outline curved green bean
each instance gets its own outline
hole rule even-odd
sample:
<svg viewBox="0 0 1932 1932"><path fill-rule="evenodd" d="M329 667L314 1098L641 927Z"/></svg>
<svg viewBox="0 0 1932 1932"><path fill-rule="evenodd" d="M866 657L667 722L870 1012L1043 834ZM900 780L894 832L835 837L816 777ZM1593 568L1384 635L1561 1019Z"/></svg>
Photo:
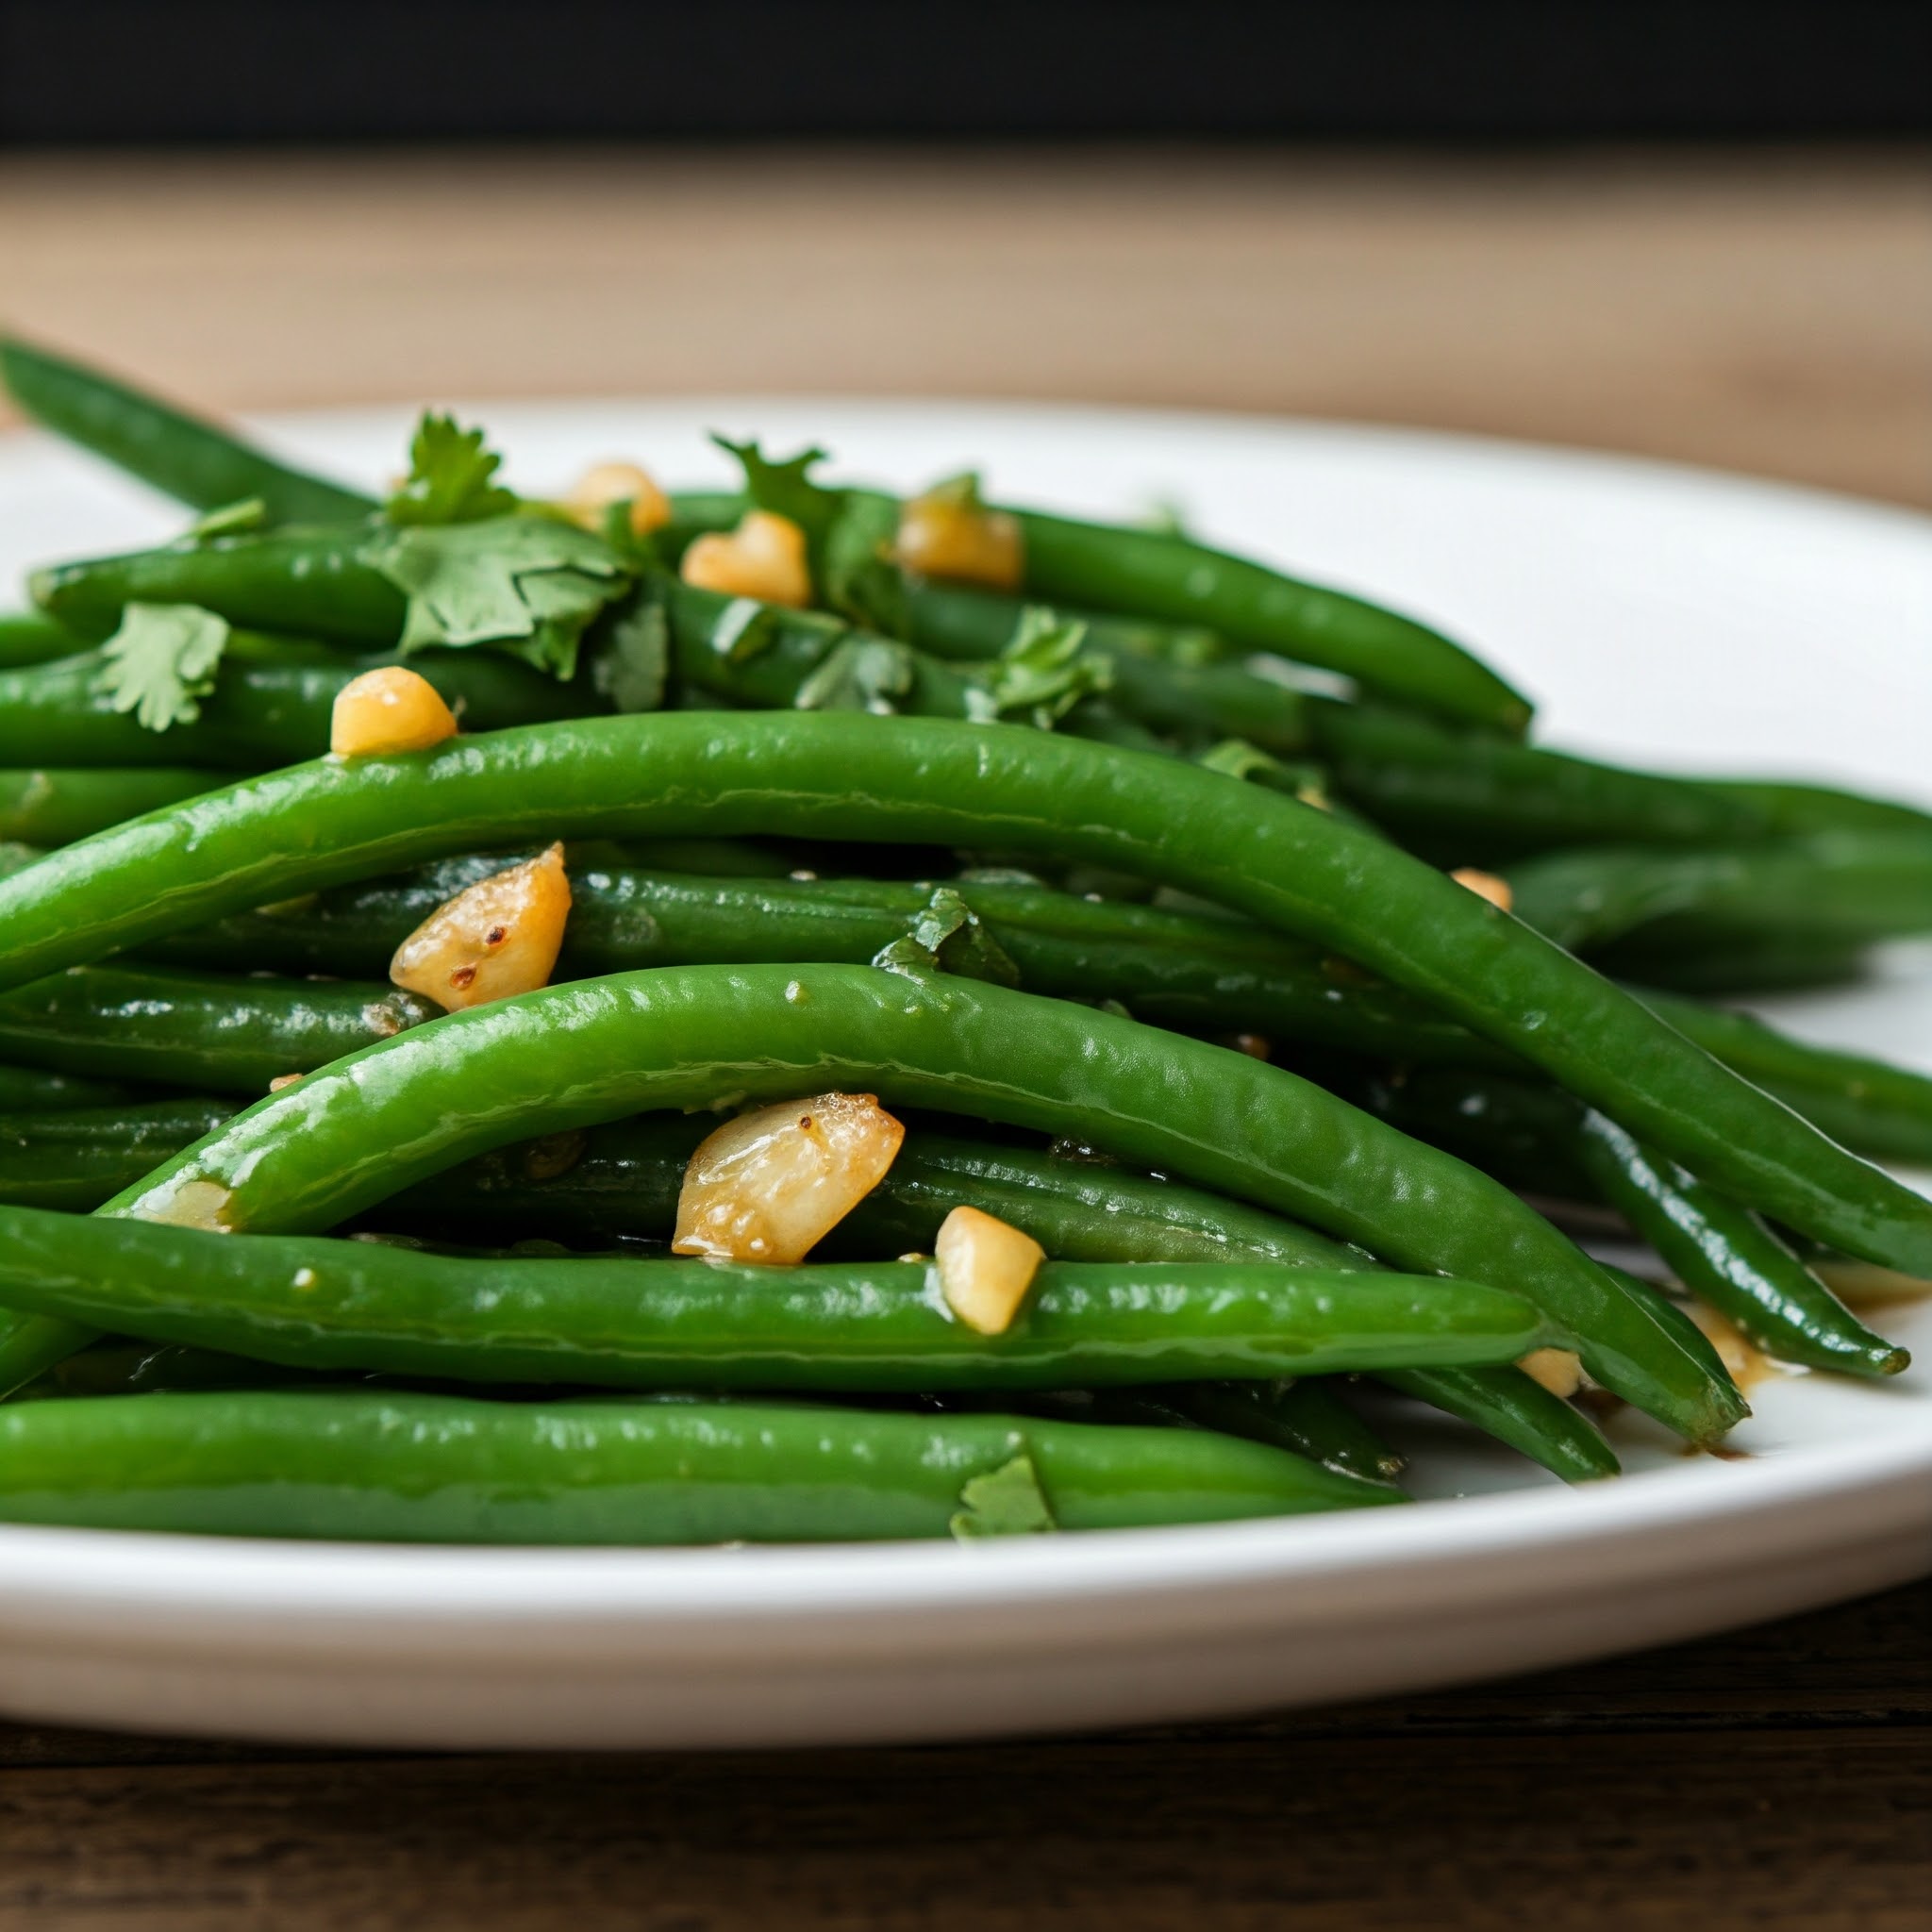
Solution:
<svg viewBox="0 0 1932 1932"><path fill-rule="evenodd" d="M781 824L789 835L1025 848L1132 871L1218 900L1353 958L1528 1059L1711 1181L1812 1237L1889 1265L1932 1269L1932 1205L1829 1141L1517 921L1374 837L1297 804L1181 764L1015 727L841 714L774 713L626 716L501 732L400 758L302 766L240 783L187 810L137 822L0 881L0 983L15 984L211 917L447 853L526 837L758 835Z"/></svg>
<svg viewBox="0 0 1932 1932"><path fill-rule="evenodd" d="M232 1113L233 1108L216 1100L185 1099L98 1108L85 1107L37 1115L0 1114L0 1203L84 1214L211 1131Z"/></svg>
<svg viewBox="0 0 1932 1932"><path fill-rule="evenodd" d="M35 420L171 496L203 510L259 498L276 522L322 522L363 516L375 508L373 499L284 464L227 431L65 358L11 337L0 339L0 379L20 408Z"/></svg>
<svg viewBox="0 0 1932 1932"><path fill-rule="evenodd" d="M127 769L0 769L0 841L42 847L64 846L222 786L229 774L221 772L168 766Z"/></svg>
<svg viewBox="0 0 1932 1932"><path fill-rule="evenodd" d="M13 669L39 664L68 656L84 649L86 642L42 613L36 611L0 614L0 669Z"/></svg>
<svg viewBox="0 0 1932 1932"><path fill-rule="evenodd" d="M1742 1408L1711 1356L1685 1347L1508 1191L1381 1127L1310 1084L1240 1054L1078 1008L967 980L824 966L663 969L558 987L445 1017L341 1060L258 1105L105 1210L268 1231L326 1228L463 1157L539 1131L576 1129L650 1108L699 1108L837 1088L1087 1139L1122 1157L1295 1216L1407 1267L1478 1277L1529 1295L1576 1343L1599 1379L1699 1440L1723 1431Z"/></svg>
<svg viewBox="0 0 1932 1932"><path fill-rule="evenodd" d="M60 974L0 998L0 1050L15 1060L70 1074L136 1078L158 1084L255 1095L279 1075L307 1072L439 1014L435 1003L387 985L211 976L109 965Z"/></svg>
<svg viewBox="0 0 1932 1932"><path fill-rule="evenodd" d="M1621 1473L1618 1458L1596 1428L1579 1411L1520 1369L1390 1370L1376 1378L1391 1387L1472 1424L1572 1483L1602 1479Z"/></svg>

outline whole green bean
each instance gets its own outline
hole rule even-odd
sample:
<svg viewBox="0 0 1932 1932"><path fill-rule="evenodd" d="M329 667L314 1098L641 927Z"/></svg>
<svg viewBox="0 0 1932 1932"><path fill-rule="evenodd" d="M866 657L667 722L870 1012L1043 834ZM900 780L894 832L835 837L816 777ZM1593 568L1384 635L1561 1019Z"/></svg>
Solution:
<svg viewBox="0 0 1932 1932"><path fill-rule="evenodd" d="M962 979L824 966L662 969L563 986L448 1016L341 1060L265 1101L110 1205L106 1211L261 1230L325 1229L465 1156L537 1132L581 1128L649 1108L701 1108L741 1097L776 1100L832 1087L1082 1138L1122 1157L1306 1220L1405 1267L1475 1276L1527 1294L1575 1341L1600 1380L1699 1439L1729 1426L1740 1406L1711 1357L1668 1338L1574 1247L1505 1189L1381 1127L1310 1084L1250 1058L1102 1013Z"/></svg>
<svg viewBox="0 0 1932 1932"><path fill-rule="evenodd" d="M480 1259L356 1241L264 1235L242 1241L145 1222L0 1206L0 1302L142 1339L212 1348L300 1369L376 1371L465 1382L684 1390L895 1391L957 1389L1041 1389L1512 1361L1543 1340L1545 1321L1522 1296L1447 1277L1313 1271L1265 1263L1044 1264L1014 1325L997 1337L968 1329L946 1307L930 1262L845 1263L786 1269L701 1260L591 1257Z"/></svg>
<svg viewBox="0 0 1932 1932"><path fill-rule="evenodd" d="M0 769L0 840L44 847L66 845L223 785L228 774L171 766L126 769Z"/></svg>
<svg viewBox="0 0 1932 1932"><path fill-rule="evenodd" d="M441 1008L423 997L384 985L194 975L157 969L101 966L62 974L0 997L0 1051L17 1061L72 1074L135 1078L164 1085L255 1095L279 1075L307 1073L356 1049L436 1016Z"/></svg>
<svg viewBox="0 0 1932 1932"><path fill-rule="evenodd" d="M78 1352L7 1398L11 1403L146 1393L262 1389L322 1382L325 1378L214 1351L108 1338Z"/></svg>
<svg viewBox="0 0 1932 1932"><path fill-rule="evenodd" d="M1598 1430L1579 1411L1518 1368L1391 1370L1376 1378L1389 1386L1468 1423L1574 1484L1619 1474L1619 1460Z"/></svg>
<svg viewBox="0 0 1932 1932"><path fill-rule="evenodd" d="M217 1100L183 1099L25 1115L0 1113L0 1203L85 1213L217 1127L234 1108Z"/></svg>
<svg viewBox="0 0 1932 1932"><path fill-rule="evenodd" d="M1532 716L1528 701L1462 648L1424 625L1345 593L1297 581L1257 563L1184 539L1019 510L1024 545L1024 592L1045 600L1204 625L1239 645L1268 651L1342 675L1391 701L1520 735Z"/></svg>
<svg viewBox="0 0 1932 1932"><path fill-rule="evenodd" d="M1338 1472L1373 1481L1391 1482L1400 1474L1405 1460L1336 1393L1325 1378L1312 1378L1280 1382L1200 1382L1176 1385L1160 1392L1182 1417L1194 1424L1290 1449Z"/></svg>
<svg viewBox="0 0 1932 1932"><path fill-rule="evenodd" d="M981 1414L923 1414L774 1403L498 1402L415 1393L302 1390L37 1402L0 1408L0 1517L9 1521L201 1533L458 1543L650 1544L942 1537L974 1507L974 1481L1030 1462L1055 1527L1072 1530L1240 1519L1400 1501L1399 1492L1338 1474L1277 1449L1198 1430L1113 1428Z"/></svg>
<svg viewBox="0 0 1932 1932"><path fill-rule="evenodd" d="M1710 921L1743 934L1790 929L1811 942L1826 933L1857 942L1932 930L1932 832L1889 829L1833 832L1733 850L1662 852L1639 848L1557 853L1508 869L1517 915L1571 950L1592 950L1645 927L1652 942L1667 943L1668 922L1693 915L1700 937Z"/></svg>
<svg viewBox="0 0 1932 1932"><path fill-rule="evenodd" d="M38 1069L0 1065L0 1114L34 1116L76 1108L98 1108L116 1105L134 1099L137 1091L120 1082L85 1079Z"/></svg>
<svg viewBox="0 0 1932 1932"><path fill-rule="evenodd" d="M396 661L392 654L357 659L327 649L237 633L197 719L156 732L120 709L101 685L102 655L92 651L25 670L0 673L0 763L43 759L71 767L179 764L256 771L322 756L329 750L332 706L341 688L365 671ZM582 679L565 684L499 652L424 649L408 661L447 701L464 729L478 730L579 716L609 708Z"/></svg>
<svg viewBox="0 0 1932 1932"><path fill-rule="evenodd" d="M241 782L187 810L137 821L0 881L0 984L16 984L201 921L457 850L537 837L786 834L1028 849L1131 871L1219 901L1354 958L1529 1060L1739 1199L1861 1257L1932 1272L1932 1205L1824 1138L1521 923L1371 835L1291 801L1174 762L1016 727L849 714L770 713L626 716L504 731L395 758L311 764Z"/></svg>
<svg viewBox="0 0 1932 1932"><path fill-rule="evenodd" d="M1698 934L1688 920L1671 920L1591 953L1591 963L1607 975L1639 987L1688 995L1721 998L1856 984L1868 974L1871 948L1865 940L1830 932L1737 932L1719 928Z"/></svg>
<svg viewBox="0 0 1932 1932"><path fill-rule="evenodd" d="M1454 864L1491 863L1557 847L1611 845L1712 846L1766 837L1771 828L1767 816L1750 802L1692 781L1627 770L1383 708L1311 699L1307 702L1310 745L1327 766L1338 791L1409 846Z"/></svg>
<svg viewBox="0 0 1932 1932"><path fill-rule="evenodd" d="M1796 837L1824 831L1892 829L1932 831L1932 814L1913 806L1824 786L1772 780L1707 778L1700 781L1707 789L1736 798L1764 815L1774 834Z"/></svg>
<svg viewBox="0 0 1932 1932"><path fill-rule="evenodd" d="M1909 1354L1858 1324L1828 1288L1758 1219L1642 1146L1616 1124L1592 1112L1585 1114L1578 1141L1580 1160L1603 1194L1658 1253L1681 1285L1731 1318L1753 1342L1777 1358L1865 1376L1893 1375L1908 1365Z"/></svg>
<svg viewBox="0 0 1932 1932"><path fill-rule="evenodd" d="M15 338L0 338L0 378L20 408L39 422L176 499L206 510L258 497L276 522L320 522L360 517L376 508L371 498L291 468L232 434L102 374Z"/></svg>
<svg viewBox="0 0 1932 1932"><path fill-rule="evenodd" d="M0 669L11 669L34 665L63 658L85 648L85 642L59 625L38 611L0 614Z"/></svg>

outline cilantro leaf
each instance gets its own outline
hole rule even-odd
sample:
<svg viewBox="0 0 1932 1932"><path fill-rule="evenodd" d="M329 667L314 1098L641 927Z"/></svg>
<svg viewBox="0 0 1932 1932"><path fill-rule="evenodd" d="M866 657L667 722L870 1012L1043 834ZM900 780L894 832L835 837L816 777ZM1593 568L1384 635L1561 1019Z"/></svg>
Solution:
<svg viewBox="0 0 1932 1932"><path fill-rule="evenodd" d="M1238 779L1257 782L1268 789L1287 793L1304 804L1324 810L1331 808L1326 789L1327 775L1322 766L1286 761L1239 738L1222 741L1198 755L1195 761L1206 768Z"/></svg>
<svg viewBox="0 0 1932 1932"><path fill-rule="evenodd" d="M936 887L926 906L914 916L906 936L882 948L871 962L874 966L914 975L928 972L941 972L1012 987L1021 985L1020 969L966 901L950 887Z"/></svg>
<svg viewBox="0 0 1932 1932"><path fill-rule="evenodd" d="M593 687L621 713L649 712L663 708L668 682L670 652L669 622L660 599L641 590L617 608L608 625L600 629L601 649L591 666Z"/></svg>
<svg viewBox="0 0 1932 1932"><path fill-rule="evenodd" d="M390 522L406 525L442 525L503 516L519 508L516 494L491 481L503 459L486 446L483 429L462 429L451 415L425 411L411 439L409 475L383 507Z"/></svg>
<svg viewBox="0 0 1932 1932"><path fill-rule="evenodd" d="M426 646L492 645L566 679L574 673L582 630L630 581L618 558L600 538L571 525L546 518L513 516L460 524L408 526L377 536L362 556L408 598L408 608L400 648L405 655Z"/></svg>
<svg viewBox="0 0 1932 1932"><path fill-rule="evenodd" d="M756 508L789 518L806 531L809 542L822 539L840 511L845 492L819 485L810 479L808 472L825 458L826 453L814 445L781 462L766 458L758 441L737 443L714 432L711 441L738 460L743 470L746 491Z"/></svg>
<svg viewBox="0 0 1932 1932"><path fill-rule="evenodd" d="M993 718L1021 714L1041 728L1050 728L1083 700L1111 688L1113 667L1106 658L1084 650L1086 625L1043 608L1025 608L1011 641L986 671L985 717Z"/></svg>
<svg viewBox="0 0 1932 1932"><path fill-rule="evenodd" d="M909 648L891 640L856 633L842 637L800 684L793 703L798 709L860 710L879 715L891 714L896 708L895 701L911 690L916 676Z"/></svg>
<svg viewBox="0 0 1932 1932"><path fill-rule="evenodd" d="M93 679L92 691L108 698L116 712L134 712L140 725L158 733L176 724L192 724L200 715L200 700L213 690L217 669L231 634L225 619L197 606L132 603L124 608L119 627L102 647L103 665Z"/></svg>
<svg viewBox="0 0 1932 1932"><path fill-rule="evenodd" d="M1051 1533L1058 1529L1032 1457L1024 1450L994 1471L968 1479L960 1489L960 1507L949 1519L950 1531L957 1540L968 1541L999 1536Z"/></svg>

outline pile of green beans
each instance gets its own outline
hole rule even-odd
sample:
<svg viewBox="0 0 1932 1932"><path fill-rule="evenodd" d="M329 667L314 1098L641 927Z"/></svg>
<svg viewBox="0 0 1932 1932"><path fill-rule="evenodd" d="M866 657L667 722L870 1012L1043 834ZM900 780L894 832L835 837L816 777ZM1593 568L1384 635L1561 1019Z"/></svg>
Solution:
<svg viewBox="0 0 1932 1932"><path fill-rule="evenodd" d="M216 425L42 348L0 339L0 377L27 414L208 517L179 542L37 570L28 612L0 619L0 1520L105 1527L419 1541L635 1543L1014 1534L1225 1520L1400 1502L1402 1402L1359 1409L1357 1384L1436 1407L1572 1483L1616 1474L1613 1441L1520 1363L1568 1353L1598 1391L1710 1446L1749 1412L1717 1352L1676 1303L1588 1255L1520 1190L1622 1215L1675 1280L1779 1360L1869 1377L1897 1373L1906 1354L1837 1302L1824 1257L1932 1274L1932 1206L1859 1157L1932 1159L1932 1079L1790 1039L1689 993L1857 971L1871 945L1932 924L1932 820L1907 807L1801 785L1657 776L1527 741L1532 708L1507 679L1430 625L1173 534L998 508L1017 576L998 587L917 577L895 550L901 502L744 452L743 490L672 492L668 523L641 536L618 505L594 537L496 489L477 451L386 501L298 470ZM884 1176L797 1266L691 1260L669 1252L693 1151L734 1110L832 1091L872 1093L910 1126ZM453 1013L388 981L398 946L458 894L560 840L572 900L550 985ZM1009 1328L987 1336L954 1316L933 1249L960 1208L1029 1235L1045 1257ZM797 522L813 582L810 608L758 602L683 580L686 549L756 508ZM443 698L460 735L422 752L329 757L334 701L362 673L407 660ZM165 728L128 707L123 658L153 607L191 607L214 668L141 663L174 696ZM1514 914L1443 873L1500 870ZM568 654L525 647L575 597ZM408 540L437 563L398 576Z"/></svg>

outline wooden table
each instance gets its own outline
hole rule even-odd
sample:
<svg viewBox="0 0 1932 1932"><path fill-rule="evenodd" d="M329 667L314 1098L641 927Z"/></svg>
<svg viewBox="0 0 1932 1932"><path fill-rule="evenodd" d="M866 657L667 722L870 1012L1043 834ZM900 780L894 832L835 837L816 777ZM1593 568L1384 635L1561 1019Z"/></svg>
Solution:
<svg viewBox="0 0 1932 1932"><path fill-rule="evenodd" d="M1401 420L1665 455L1932 506L1932 158L1924 152L1476 159L1174 152L1035 156L637 154L0 160L0 285L10 322L227 408L496 394L783 389L1068 396ZM1161 1928L1774 1925L1921 1932L1932 1920L1932 1587L1691 1647L1498 1686L1240 1724L1041 1743L760 1757L496 1759L282 1753L0 1727L0 1929L72 1927L551 1927L575 1922L693 1932L760 1928Z"/></svg>

